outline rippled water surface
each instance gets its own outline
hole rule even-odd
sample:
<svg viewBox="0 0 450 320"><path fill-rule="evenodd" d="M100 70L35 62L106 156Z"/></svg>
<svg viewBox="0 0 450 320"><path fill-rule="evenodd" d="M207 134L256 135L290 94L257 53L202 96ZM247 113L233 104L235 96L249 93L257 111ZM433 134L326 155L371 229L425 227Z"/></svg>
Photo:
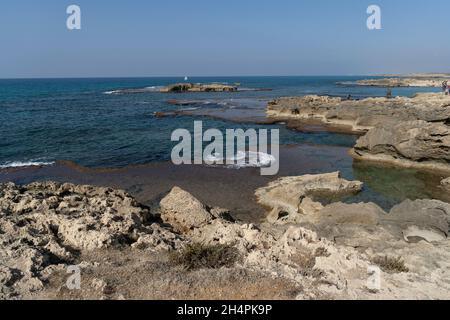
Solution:
<svg viewBox="0 0 450 320"><path fill-rule="evenodd" d="M257 186L265 185L269 180L258 177L253 169L243 169L234 178L229 171L217 171L181 169L177 176L173 176L174 168L154 169L141 168L138 173L126 168L135 165L159 163L169 160L173 144L170 140L172 131L181 127L193 131L194 120L203 120L204 129L259 128L280 128L281 144L286 146L281 161L280 176L339 171L348 179L358 179L366 183L364 192L348 201L374 201L386 209L407 198L445 198L438 188L439 178L412 170L392 169L354 163L346 151L355 144L356 136L323 132L301 133L287 129L282 125L253 124L251 120L263 116L266 103L273 98L311 94L328 95L359 98L386 95L386 89L380 88L336 85L342 81L356 81L364 77L246 77L218 78L191 78L191 82L205 83L216 82L233 84L240 83L244 91L232 93L199 93L163 94L149 88L140 93L125 93L130 89L138 89L156 87L184 81L180 78L97 79L5 80L0 80L0 182L13 181L20 183L49 179L87 183L108 184L133 190L142 190L143 197L147 199L175 184L182 185L186 183L199 196L210 193L210 199L223 199L223 206L230 202L227 198L234 198L235 208L242 208ZM51 164L59 160L66 160L87 168L124 168L117 174L72 173L71 169L51 168ZM395 88L393 94L411 96L416 92L439 90L427 88ZM204 108L210 110L205 114L173 115L174 111L196 111ZM43 168L30 170L25 167L34 164L43 164ZM245 116L245 124L229 120ZM212 186L205 182L213 176L222 182L211 181ZM157 113L172 113L173 116L159 117ZM224 108L228 110L225 118L219 116ZM188 103L173 104L174 99ZM260 92L254 89L272 89ZM215 185L220 186L214 194Z"/></svg>
<svg viewBox="0 0 450 320"><path fill-rule="evenodd" d="M207 107L220 109L226 104L228 108L238 107L251 109L264 107L267 100L282 96L313 94L323 94L360 97L386 94L383 88L348 87L336 85L337 81L355 81L361 77L253 77L237 78L193 78L189 81L204 83L210 82L233 83L240 83L242 88L252 89L269 88L273 91L245 91L234 93L209 93L163 94L151 91L137 94L104 94L112 91L133 88L145 88L165 85L185 80L176 78L102 79L5 80L0 80L0 151L0 168L36 162L48 163L57 160L70 160L84 166L95 167L121 167L132 164L139 164L169 159L172 146L170 139L171 132L177 128L186 128L192 130L194 117L185 116L160 118L154 116L155 112L163 112L186 109L190 107L173 105L167 102L173 99L184 100L196 100L207 102ZM327 144L352 147L355 137L331 134L300 134L281 128L281 144L302 143ZM234 128L251 126L209 119L204 119L206 128ZM394 94L411 95L418 90L412 89L396 89Z"/></svg>

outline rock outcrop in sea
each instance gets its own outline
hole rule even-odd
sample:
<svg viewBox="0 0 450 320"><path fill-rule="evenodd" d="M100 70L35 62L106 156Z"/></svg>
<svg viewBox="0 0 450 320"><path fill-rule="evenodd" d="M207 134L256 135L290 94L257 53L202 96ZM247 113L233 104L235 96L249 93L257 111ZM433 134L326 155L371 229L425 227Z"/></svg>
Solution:
<svg viewBox="0 0 450 320"><path fill-rule="evenodd" d="M428 87L441 88L443 81L449 81L450 77L428 77L430 78L422 77L395 77L393 78L369 79L355 81L354 85L362 86L385 87ZM340 84L345 84L344 82Z"/></svg>
<svg viewBox="0 0 450 320"><path fill-rule="evenodd" d="M173 84L162 88L161 87L160 92L164 93L173 92L234 92L238 90L239 86L237 85L230 85L214 83L210 84L204 84L182 83L177 84Z"/></svg>
<svg viewBox="0 0 450 320"><path fill-rule="evenodd" d="M420 298L437 299L450 297L450 243L448 239L450 220L450 205L435 200L407 201L394 208L389 216L374 204L317 203L316 197L325 196L329 198L359 191L362 186L360 182L341 179L338 173L323 175L286 178L257 191L258 197L265 205L288 209L286 213L258 226L236 222L226 209L208 207L186 191L175 186L155 207L149 208L141 205L125 192L106 188L53 183L35 183L25 186L10 184L0 185L0 298L46 297L49 291L48 286L58 274L65 274L67 266L75 264L90 269L82 276L96 275L88 285L73 293L83 296L83 292L99 292L108 298L127 298L126 294L138 293L142 296L148 295L149 278L143 281L139 274L148 270L140 262L145 256L157 261L152 268L165 264L164 273L154 276L155 286L168 288L168 295L185 286L183 279L189 276L189 271L181 277L170 269L177 268L160 259L166 255L198 243L211 248L223 245L234 248L240 257L232 266L222 267L214 279L205 270L199 279L189 284L191 290L202 282L226 286L219 278L230 272L239 274L239 278L229 290L236 296L251 298L241 291L243 285L260 295L258 288L248 283L266 283L272 295L284 296L295 287L297 299L347 299ZM121 275L122 284L111 282L105 275L115 269L122 270L121 264L141 266L139 270L132 269ZM375 265L380 267L381 287L373 288L368 285L369 272ZM111 249L120 250L118 255L97 259L95 263L82 260L87 256L101 257ZM211 299L211 292L226 292L210 285L208 291ZM164 274L169 274L168 286L161 282ZM64 282L55 292L60 295L64 293ZM285 197L275 201L279 193L285 193Z"/></svg>
<svg viewBox="0 0 450 320"><path fill-rule="evenodd" d="M293 98L282 98L270 102L267 108L267 116L271 119L282 121L287 121L289 126L301 128L304 124L315 123L324 126L324 130L333 130L364 135L360 138L352 151L352 155L359 160L367 160L394 164L403 166L445 171L450 171L450 97L437 93L420 93L411 98L406 97L386 98L369 98L361 100L347 100L323 96L308 96Z"/></svg>

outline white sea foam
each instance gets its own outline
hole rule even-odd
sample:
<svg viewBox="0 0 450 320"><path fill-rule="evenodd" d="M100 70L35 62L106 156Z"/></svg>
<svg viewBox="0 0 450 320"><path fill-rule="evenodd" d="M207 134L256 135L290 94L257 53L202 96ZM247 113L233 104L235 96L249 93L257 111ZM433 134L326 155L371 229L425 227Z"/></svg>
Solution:
<svg viewBox="0 0 450 320"><path fill-rule="evenodd" d="M159 86L152 86L148 87L135 89L122 89L110 91L103 92L103 94L110 95L129 94L141 93L152 92L159 92L159 90L163 87Z"/></svg>
<svg viewBox="0 0 450 320"><path fill-rule="evenodd" d="M263 167L269 167L273 163L277 161L274 156L266 153L261 152L245 151L238 151L236 155L230 158L225 158L220 154L217 153L213 155L210 155L205 158L205 162L208 164L215 165L222 162L226 167L235 169L244 168L254 167L258 168Z"/></svg>
<svg viewBox="0 0 450 320"><path fill-rule="evenodd" d="M55 162L35 161L31 161L17 161L7 162L3 164L0 164L0 169L13 168L25 167L42 166L47 166L55 164Z"/></svg>
<svg viewBox="0 0 450 320"><path fill-rule="evenodd" d="M104 94L109 95L120 93L120 90L115 90L113 91L108 91L104 92Z"/></svg>

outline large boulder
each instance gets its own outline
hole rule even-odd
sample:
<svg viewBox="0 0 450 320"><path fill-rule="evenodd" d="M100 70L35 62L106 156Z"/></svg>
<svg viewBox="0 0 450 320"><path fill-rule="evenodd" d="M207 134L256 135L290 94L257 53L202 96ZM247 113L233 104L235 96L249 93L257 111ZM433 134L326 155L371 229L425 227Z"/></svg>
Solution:
<svg viewBox="0 0 450 320"><path fill-rule="evenodd" d="M171 225L178 231L184 233L188 232L193 229L198 228L212 221L214 217L205 205L189 193L178 187L174 187L167 196L160 201L161 219L166 223Z"/></svg>
<svg viewBox="0 0 450 320"><path fill-rule="evenodd" d="M415 201L407 200L392 208L389 215L384 218L385 223L394 224L401 228L406 241L416 241L425 240L429 242L440 241L444 240L448 237L450 230L450 204L435 200L417 200Z"/></svg>
<svg viewBox="0 0 450 320"><path fill-rule="evenodd" d="M450 127L442 123L434 123L421 120L414 121L400 122L393 125L386 125L372 129L364 136L360 138L352 151L352 155L357 159L392 163L408 167L416 167L434 169L450 170Z"/></svg>

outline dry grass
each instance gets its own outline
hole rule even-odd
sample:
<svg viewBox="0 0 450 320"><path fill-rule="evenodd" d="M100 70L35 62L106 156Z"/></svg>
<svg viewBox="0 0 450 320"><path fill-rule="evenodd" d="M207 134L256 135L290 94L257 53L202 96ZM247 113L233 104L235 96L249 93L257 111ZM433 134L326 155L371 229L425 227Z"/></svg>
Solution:
<svg viewBox="0 0 450 320"><path fill-rule="evenodd" d="M270 275L237 267L213 269L184 270L178 266L173 266L168 260L168 253L133 250L102 250L97 252L89 252L82 256L83 261L89 262L89 266L82 269L81 280L81 290L69 290L66 286L68 275L65 270L55 273L49 278L44 291L33 294L27 299L53 299L74 300L85 299L89 300L106 299L159 300L286 300L295 299L298 294L302 292L301 286L289 280L281 278L274 278ZM103 280L109 285L102 290L93 285L93 281Z"/></svg>
<svg viewBox="0 0 450 320"><path fill-rule="evenodd" d="M238 250L232 246L219 244L215 245L206 245L199 243L193 243L183 248L182 250L172 253L169 258L171 263L183 266L186 270L211 269L215 269L223 267L232 267L238 261L240 256Z"/></svg>
<svg viewBox="0 0 450 320"><path fill-rule="evenodd" d="M329 255L326 248L319 248L314 252L312 252L305 247L298 248L296 255L292 256L291 261L300 269L300 273L304 276L307 277L320 278L324 273L320 270L315 268L316 262L316 258Z"/></svg>
<svg viewBox="0 0 450 320"><path fill-rule="evenodd" d="M314 257L329 257L330 255L330 254L327 249L323 247L318 247L320 248L317 248L314 255L316 256Z"/></svg>
<svg viewBox="0 0 450 320"><path fill-rule="evenodd" d="M405 264L404 260L400 257L379 256L372 259L372 263L373 263L381 268L384 272L391 273L404 273L409 272L409 270L405 265Z"/></svg>

